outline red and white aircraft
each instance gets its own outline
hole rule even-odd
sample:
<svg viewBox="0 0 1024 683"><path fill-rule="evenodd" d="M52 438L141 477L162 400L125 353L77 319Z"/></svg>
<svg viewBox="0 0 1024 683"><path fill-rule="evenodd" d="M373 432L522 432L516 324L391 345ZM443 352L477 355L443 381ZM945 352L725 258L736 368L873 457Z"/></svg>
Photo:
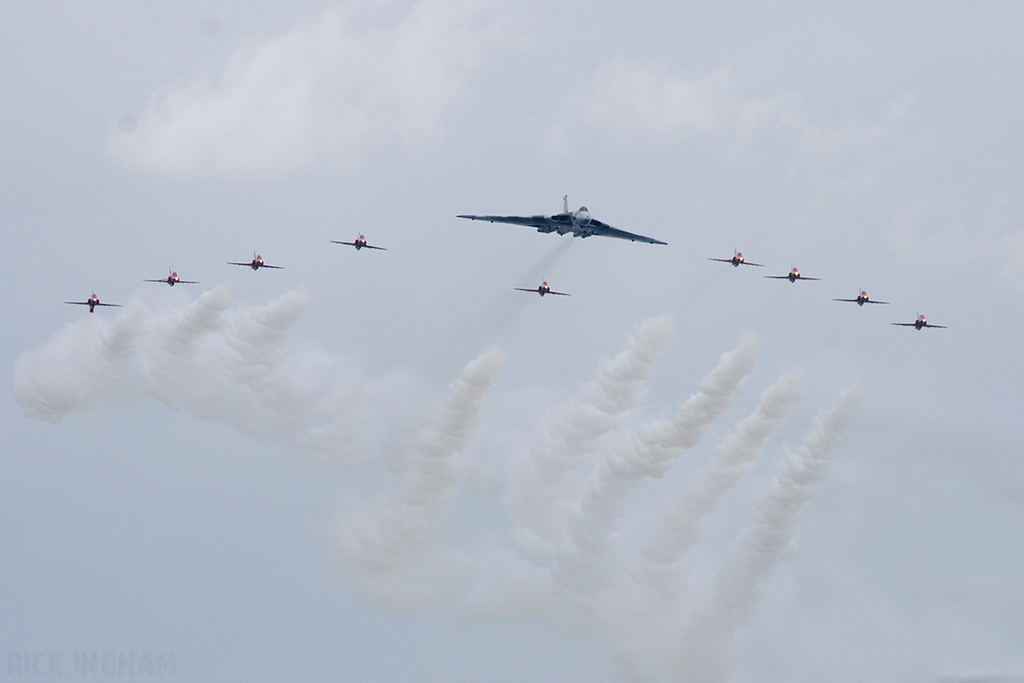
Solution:
<svg viewBox="0 0 1024 683"><path fill-rule="evenodd" d="M182 280L175 271L172 271L169 266L169 274L166 278L160 279L148 279L143 281L151 282L166 283L171 286L178 283L187 284L199 284L199 282Z"/></svg>
<svg viewBox="0 0 1024 683"><path fill-rule="evenodd" d="M780 276L763 276L770 279L787 279L791 282L795 282L797 280L820 280L820 278L806 277L801 275L797 268L793 267L788 275Z"/></svg>
<svg viewBox="0 0 1024 683"><path fill-rule="evenodd" d="M239 262L228 262L229 265L247 266L255 270L262 268L283 269L283 267L266 264L261 256L254 252L254 257L252 261L247 263Z"/></svg>
<svg viewBox="0 0 1024 683"><path fill-rule="evenodd" d="M863 290L860 290L860 292L856 298L852 299L833 299L834 301L847 302L853 302L861 306L865 303L878 304L889 304L889 302L871 300Z"/></svg>
<svg viewBox="0 0 1024 683"><path fill-rule="evenodd" d="M936 325L928 323L924 315L918 314L917 319L911 323L902 323L898 322L890 324L900 326L912 326L919 330L925 327L934 328L946 328L946 326Z"/></svg>
<svg viewBox="0 0 1024 683"><path fill-rule="evenodd" d="M735 267L741 265L746 265L763 267L764 264L753 263L746 261L742 253L737 250L736 249L734 255L731 259L713 258L709 257L709 260L721 262L730 263Z"/></svg>
<svg viewBox="0 0 1024 683"><path fill-rule="evenodd" d="M551 290L547 282L545 281L535 289L521 288L514 288L514 290L537 293L542 297L546 294L569 296L570 294Z"/></svg>
<svg viewBox="0 0 1024 683"><path fill-rule="evenodd" d="M92 293L91 297L83 302L64 301L65 304L80 305L85 305L89 306L89 312L93 313L96 306L118 307L122 306L118 304L102 303L94 293Z"/></svg>
<svg viewBox="0 0 1024 683"><path fill-rule="evenodd" d="M387 250L386 248L377 246L369 245L365 237L360 233L354 242L346 242L331 240L329 242L350 246L354 246L357 251L364 248L380 250Z"/></svg>

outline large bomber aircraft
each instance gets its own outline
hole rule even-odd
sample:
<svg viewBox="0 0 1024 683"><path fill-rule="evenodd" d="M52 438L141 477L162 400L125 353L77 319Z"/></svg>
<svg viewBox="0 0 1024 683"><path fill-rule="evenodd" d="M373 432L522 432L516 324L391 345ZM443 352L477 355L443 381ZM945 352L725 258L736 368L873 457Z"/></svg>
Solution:
<svg viewBox="0 0 1024 683"><path fill-rule="evenodd" d="M95 293L92 293L91 297L82 302L74 301L65 301L64 304L81 305L88 305L90 313L94 312L94 308L97 306L120 307L120 304L101 303Z"/></svg>
<svg viewBox="0 0 1024 683"><path fill-rule="evenodd" d="M254 271L260 268L283 269L281 266L270 265L265 263L262 257L254 252L254 256L252 262L228 262L229 265L234 265L251 267Z"/></svg>
<svg viewBox="0 0 1024 683"><path fill-rule="evenodd" d="M557 232L560 236L570 232L573 236L584 238L594 235L598 235L648 243L666 245L663 241L617 229L592 217L585 206L573 212L568 211L567 194L563 199L563 213L548 215L520 216L464 215L456 216L465 219L517 224L536 228L538 232L544 233Z"/></svg>
<svg viewBox="0 0 1024 683"><path fill-rule="evenodd" d="M928 323L926 319L923 315L919 314L914 322L908 323L897 322L890 324L900 326L909 326L914 327L919 330L925 327L934 328L946 328L946 326L936 325Z"/></svg>

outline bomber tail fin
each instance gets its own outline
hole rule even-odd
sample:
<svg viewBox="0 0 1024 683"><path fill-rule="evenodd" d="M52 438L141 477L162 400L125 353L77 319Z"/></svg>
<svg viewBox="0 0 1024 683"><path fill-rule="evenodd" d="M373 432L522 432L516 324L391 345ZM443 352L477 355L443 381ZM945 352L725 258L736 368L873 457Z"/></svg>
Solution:
<svg viewBox="0 0 1024 683"><path fill-rule="evenodd" d="M567 214L569 213L569 211L567 199L567 195L566 194L563 198L563 212Z"/></svg>

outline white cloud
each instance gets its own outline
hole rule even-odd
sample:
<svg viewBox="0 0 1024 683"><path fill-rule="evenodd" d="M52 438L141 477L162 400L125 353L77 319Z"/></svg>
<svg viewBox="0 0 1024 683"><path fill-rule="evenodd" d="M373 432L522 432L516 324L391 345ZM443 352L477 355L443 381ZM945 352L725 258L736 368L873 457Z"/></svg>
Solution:
<svg viewBox="0 0 1024 683"><path fill-rule="evenodd" d="M249 175L304 166L319 158L337 159L343 164L355 163L368 147L390 142L410 146L426 143L442 134L445 116L465 86L466 79L476 68L491 36L480 7L471 2L453 4L428 0L415 4L396 20L385 18L379 8L358 5L332 9L314 24L297 28L255 47L237 49L217 79L195 79L170 86L151 96L133 131L112 125L107 150L124 165L167 175Z"/></svg>

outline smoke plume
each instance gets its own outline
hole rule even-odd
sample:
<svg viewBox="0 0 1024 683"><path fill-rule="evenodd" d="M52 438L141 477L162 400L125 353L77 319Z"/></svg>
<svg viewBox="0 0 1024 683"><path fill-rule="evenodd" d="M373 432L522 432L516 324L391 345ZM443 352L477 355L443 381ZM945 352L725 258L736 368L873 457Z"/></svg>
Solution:
<svg viewBox="0 0 1024 683"><path fill-rule="evenodd" d="M13 393L28 417L57 423L102 401L120 404L145 398L155 399L174 410L188 410L201 419L227 424L254 437L287 443L319 465L332 467L366 458L384 430L381 408L422 392L407 378L392 376L374 382L337 358L309 348L300 348L291 337L291 329L309 307L309 295L296 289L262 306L232 308L228 287L220 286L201 295L194 304L157 312L136 300L113 320L90 314L65 327L40 349L23 353L14 367Z"/></svg>
<svg viewBox="0 0 1024 683"><path fill-rule="evenodd" d="M854 385L843 392L828 409L819 414L815 429L799 451L783 459L778 472L759 501L753 525L742 537L735 555L725 563L707 606L695 615L680 651L680 666L697 681L718 681L724 678L724 643L753 612L757 605L760 587L777 567L783 552L792 539L800 511L809 498L811 487L823 478L830 453L842 434L859 400L861 391L859 385Z"/></svg>
<svg viewBox="0 0 1024 683"><path fill-rule="evenodd" d="M414 437L395 438L395 426L410 420L411 406L424 392L409 377L366 378L349 363L297 343L291 330L309 306L309 297L299 289L261 306L233 309L226 287L204 293L193 305L157 312L135 301L112 320L88 315L63 329L41 348L21 355L14 369L14 394L28 417L57 422L99 403L154 399L171 408L232 426L252 436L282 442L319 464L401 467L396 483L374 501L353 501L354 511L339 522L336 534L346 563L368 597L386 604L425 607L437 602L474 616L529 616L585 629L606 639L618 677L629 681L723 680L728 641L757 608L760 589L778 565L804 507L854 409L860 390L849 388L820 417L805 445L786 458L756 506L753 524L726 559L711 591L703 596L687 590L686 557L699 538L703 522L737 484L802 393L799 376L787 373L761 394L754 409L717 448L704 475L678 493L651 525L632 520L652 486L674 495L676 483L662 480L685 450L695 448L709 428L737 398L757 359L757 341L747 335L697 384L697 391L666 417L644 420L644 391L672 338L672 319L666 315L640 325L619 355L605 362L569 402L541 412L543 424L518 448L485 442L494 432L477 433L485 401L505 363L502 353L492 349L466 365L432 418ZM495 460L502 465L488 477L500 481L472 505L508 522L497 534L490 523L473 527L483 538L446 538L446 518L455 520L467 500L455 498L464 480ZM499 456L479 463L473 456L489 446ZM640 525L652 530L649 538L625 532Z"/></svg>
<svg viewBox="0 0 1024 683"><path fill-rule="evenodd" d="M626 349L600 367L593 381L583 387L574 398L550 411L545 428L539 432L527 457L514 460L511 466L513 482L510 493L515 524L515 543L521 551L533 557L550 557L557 547L564 548L568 542L568 527L552 521L567 519L566 507L578 490L587 469L593 466L595 450L602 439L623 425L626 412L636 406L656 364L671 341L673 325L672 318L666 315L646 322L629 339Z"/></svg>
<svg viewBox="0 0 1024 683"><path fill-rule="evenodd" d="M440 513L460 482L465 468L459 457L473 433L486 395L504 364L504 356L496 350L491 350L466 366L461 375L450 387L447 399L423 434L409 459L407 476L398 490L383 500L376 511L349 527L344 543L348 562L369 577L390 575L421 553L428 541L435 535Z"/></svg>
<svg viewBox="0 0 1024 683"><path fill-rule="evenodd" d="M647 562L642 565L649 588L658 592L664 598L669 598L672 579L679 572L676 564L697 539L699 522L715 510L725 494L735 486L746 472L770 435L775 431L790 409L802 396L800 375L793 373L781 377L761 395L756 411L740 422L734 431L716 449L716 455L702 479L688 490L680 503L665 512L652 542L643 552Z"/></svg>

